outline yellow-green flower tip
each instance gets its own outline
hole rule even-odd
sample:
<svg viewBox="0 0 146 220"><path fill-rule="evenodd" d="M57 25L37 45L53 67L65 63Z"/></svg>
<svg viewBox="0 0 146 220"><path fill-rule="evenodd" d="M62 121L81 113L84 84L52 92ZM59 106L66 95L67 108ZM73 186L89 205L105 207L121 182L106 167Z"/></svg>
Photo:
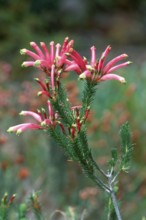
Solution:
<svg viewBox="0 0 146 220"><path fill-rule="evenodd" d="M42 95L42 91L39 91L37 94L37 96L41 96Z"/></svg>
<svg viewBox="0 0 146 220"><path fill-rule="evenodd" d="M21 128L20 130L19 128L16 133L16 135L18 135L19 136L22 132Z"/></svg>
<svg viewBox="0 0 146 220"><path fill-rule="evenodd" d="M25 55L26 53L26 49L21 49L20 52L21 55Z"/></svg>
<svg viewBox="0 0 146 220"><path fill-rule="evenodd" d="M26 67L25 63L24 61L21 65L21 67Z"/></svg>
<svg viewBox="0 0 146 220"><path fill-rule="evenodd" d="M86 76L83 72L81 75L80 73L79 79L82 79L80 80L85 79L86 79Z"/></svg>
<svg viewBox="0 0 146 220"><path fill-rule="evenodd" d="M46 122L44 120L42 123L41 121L41 126L45 126L46 124Z"/></svg>
<svg viewBox="0 0 146 220"><path fill-rule="evenodd" d="M34 66L37 67L41 64L41 61L40 60L36 60L34 63Z"/></svg>
<svg viewBox="0 0 146 220"><path fill-rule="evenodd" d="M38 82L39 80L39 78L34 78L34 80Z"/></svg>
<svg viewBox="0 0 146 220"><path fill-rule="evenodd" d="M19 114L20 116L25 114L23 112L22 110Z"/></svg>
<svg viewBox="0 0 146 220"><path fill-rule="evenodd" d="M11 127L8 129L7 130L8 133L12 133L13 131L12 127Z"/></svg>

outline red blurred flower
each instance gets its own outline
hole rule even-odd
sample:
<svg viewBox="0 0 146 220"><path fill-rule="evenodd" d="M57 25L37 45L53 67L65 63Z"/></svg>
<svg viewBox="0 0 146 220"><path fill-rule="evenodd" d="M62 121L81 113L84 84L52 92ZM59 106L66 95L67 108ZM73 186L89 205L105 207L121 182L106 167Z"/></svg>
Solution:
<svg viewBox="0 0 146 220"><path fill-rule="evenodd" d="M7 169L8 165L8 161L4 160L0 163L2 164L0 165L2 170L5 171Z"/></svg>
<svg viewBox="0 0 146 220"><path fill-rule="evenodd" d="M18 178L21 180L23 180L27 178L30 174L29 170L27 169L29 168L23 167L19 170L18 174Z"/></svg>

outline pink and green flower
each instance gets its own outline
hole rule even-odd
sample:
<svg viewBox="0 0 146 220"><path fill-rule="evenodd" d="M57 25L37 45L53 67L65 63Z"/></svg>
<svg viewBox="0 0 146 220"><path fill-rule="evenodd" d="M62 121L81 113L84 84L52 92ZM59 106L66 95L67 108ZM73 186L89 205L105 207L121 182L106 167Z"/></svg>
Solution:
<svg viewBox="0 0 146 220"><path fill-rule="evenodd" d="M107 47L100 57L99 60L97 60L96 55L96 49L94 45L92 48L91 46L91 60L89 63L86 58L82 58L78 52L71 48L70 51L69 56L72 60L72 62L67 66L65 70L68 71L74 71L78 74L80 79L85 79L93 80L97 82L99 82L109 80L117 80L121 82L122 83L126 83L125 78L114 73L115 71L128 65L132 62L129 62L129 61L118 64L118 62L128 57L128 55L126 54L122 54L116 57L110 61L106 64L105 63L107 57L112 47L108 46Z"/></svg>
<svg viewBox="0 0 146 220"><path fill-rule="evenodd" d="M40 129L45 130L49 128L47 127L55 127L58 123L60 126L62 130L63 127L61 123L58 119L58 117L57 113L54 112L51 104L49 100L48 102L48 115L47 115L45 110L43 109L42 111L38 111L38 113L31 111L24 111L20 112L20 115L25 116L31 116L35 121L35 123L29 122L31 123L24 123L10 127L7 131L10 132L16 132L18 135L22 133L27 130L38 130Z"/></svg>

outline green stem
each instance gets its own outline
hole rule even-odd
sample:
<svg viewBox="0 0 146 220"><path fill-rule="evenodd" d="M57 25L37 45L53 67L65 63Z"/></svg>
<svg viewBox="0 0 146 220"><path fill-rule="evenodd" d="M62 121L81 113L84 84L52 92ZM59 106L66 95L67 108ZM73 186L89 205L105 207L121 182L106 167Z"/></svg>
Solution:
<svg viewBox="0 0 146 220"><path fill-rule="evenodd" d="M108 177L105 172L101 169L95 161L94 160L94 164L97 170L107 179L108 179Z"/></svg>
<svg viewBox="0 0 146 220"><path fill-rule="evenodd" d="M116 197L114 192L112 189L111 194L111 196L114 207L117 217L118 220L122 220L121 216L118 205Z"/></svg>
<svg viewBox="0 0 146 220"><path fill-rule="evenodd" d="M96 178L98 186L99 186L108 193L110 193L110 189L100 178L96 176Z"/></svg>
<svg viewBox="0 0 146 220"><path fill-rule="evenodd" d="M109 182L110 194L111 198L114 208L116 215L118 220L122 220L122 219L118 205L117 199L112 185L112 180L110 175L109 177Z"/></svg>
<svg viewBox="0 0 146 220"><path fill-rule="evenodd" d="M109 197L108 205L108 209L107 220L110 220L111 216L111 197Z"/></svg>

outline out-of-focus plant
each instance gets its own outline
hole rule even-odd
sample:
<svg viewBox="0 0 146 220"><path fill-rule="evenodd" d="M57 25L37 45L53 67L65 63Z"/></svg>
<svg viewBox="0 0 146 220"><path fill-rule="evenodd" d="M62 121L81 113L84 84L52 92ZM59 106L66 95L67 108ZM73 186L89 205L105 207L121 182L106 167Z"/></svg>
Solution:
<svg viewBox="0 0 146 220"><path fill-rule="evenodd" d="M29 219L27 217L28 212L31 212L35 218L35 219L40 220L40 219L44 219L43 216L41 209L40 203L39 201L39 197L37 192L33 192L27 200L27 201L24 202L18 205L16 209L16 207L13 207L13 212L11 212L12 206L14 206L14 200L16 196L15 194L9 196L6 192L3 196L0 203L0 219L2 220L17 219L21 220L25 220Z"/></svg>
<svg viewBox="0 0 146 220"><path fill-rule="evenodd" d="M96 57L96 50L95 46L91 47L91 60L89 61L84 57L81 56L73 47L73 40L69 41L69 39L65 38L63 45L57 44L55 45L53 41L50 44L50 51L44 42L40 42L41 48L34 42L29 43L34 50L34 52L23 48L20 53L30 56L32 60L23 62L22 66L24 67L33 66L45 73L45 79L35 78L36 82L40 85L41 89L38 93L38 96L46 96L48 100L46 102L46 107L44 108L37 109L37 111L22 111L20 115L32 117L33 121L20 124L9 128L7 132L16 132L18 135L27 130L42 130L50 135L63 149L65 153L70 160L78 162L86 176L96 185L100 187L109 197L108 206L108 219L113 219L115 215L118 220L122 219L119 209L116 194L118 190L117 181L119 174L123 171L127 172L129 168L132 151L131 136L128 123L123 124L120 129L121 143L121 148L119 149L115 148L111 150L111 158L107 164L107 170L105 171L100 167L94 158L91 148L88 142L88 138L86 126L92 104L95 98L95 94L98 86L101 82L109 80L116 80L122 83L126 83L125 78L114 73L118 69L122 68L130 64L130 61L118 63L127 57L127 54L122 54L105 63L111 48L109 45L98 59ZM71 103L68 95L65 90L63 81L64 75L68 74L68 72L75 72L84 83L81 100L79 105L75 105Z"/></svg>

